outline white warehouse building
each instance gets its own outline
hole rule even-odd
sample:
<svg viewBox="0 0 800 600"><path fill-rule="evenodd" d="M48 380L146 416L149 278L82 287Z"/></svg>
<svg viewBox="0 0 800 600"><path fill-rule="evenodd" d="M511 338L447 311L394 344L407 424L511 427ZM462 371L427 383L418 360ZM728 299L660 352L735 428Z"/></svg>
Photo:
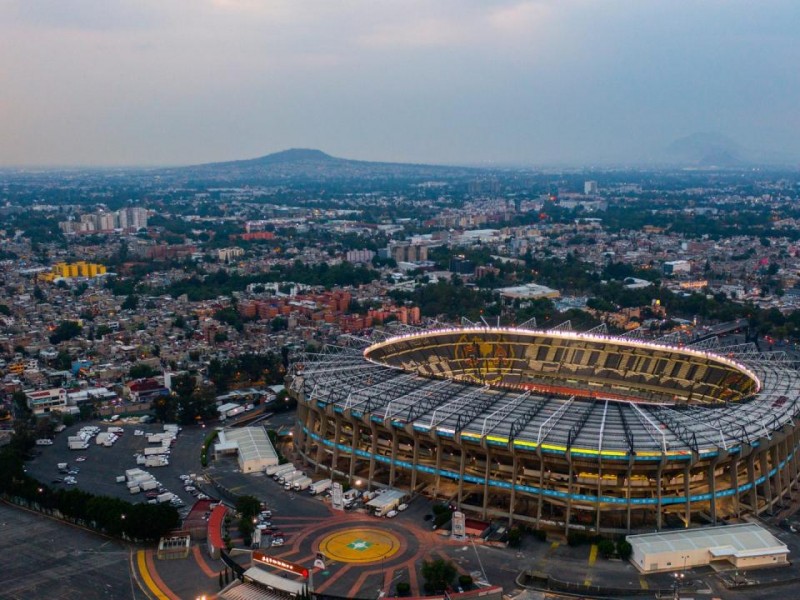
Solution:
<svg viewBox="0 0 800 600"><path fill-rule="evenodd" d="M215 456L230 454L236 454L241 472L248 473L262 471L268 466L277 465L279 461L277 454L264 428L260 427L244 427L233 429L226 429L219 431L218 441L214 446Z"/></svg>
<svg viewBox="0 0 800 600"><path fill-rule="evenodd" d="M627 536L627 540L632 546L631 562L643 573L650 573L666 571L676 571L723 562L727 562L737 569L747 569L788 565L788 547L764 528L754 523L743 523L734 525Z"/></svg>

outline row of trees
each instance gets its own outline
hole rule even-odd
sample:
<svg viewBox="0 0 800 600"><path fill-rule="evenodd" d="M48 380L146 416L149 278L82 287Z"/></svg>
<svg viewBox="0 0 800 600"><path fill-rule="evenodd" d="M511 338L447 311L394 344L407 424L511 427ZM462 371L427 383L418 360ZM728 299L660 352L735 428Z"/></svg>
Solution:
<svg viewBox="0 0 800 600"><path fill-rule="evenodd" d="M152 403L151 407L154 411L158 420L162 422L179 422L183 424L190 424L202 419L212 419L217 417L216 404L216 391L213 385L198 383L196 376L188 373L184 373L172 379L172 394L157 397Z"/></svg>
<svg viewBox="0 0 800 600"><path fill-rule="evenodd" d="M218 392L223 393L229 390L233 386L239 384L249 385L256 383L268 385L278 384L283 382L288 366L288 360L289 352L288 348L283 348L280 354L270 351L263 353L247 353L222 361L218 359L211 359L208 368L208 377L214 384Z"/></svg>

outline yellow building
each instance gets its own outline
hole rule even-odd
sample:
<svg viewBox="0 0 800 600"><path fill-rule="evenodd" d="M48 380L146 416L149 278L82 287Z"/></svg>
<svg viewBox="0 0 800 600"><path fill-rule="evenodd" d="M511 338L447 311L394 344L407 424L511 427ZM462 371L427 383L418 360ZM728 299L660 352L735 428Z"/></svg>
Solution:
<svg viewBox="0 0 800 600"><path fill-rule="evenodd" d="M51 272L41 274L40 278L45 281L52 281L58 278L70 278L81 277L92 278L106 273L107 271L104 265L93 263L88 263L84 261L80 261L75 263L60 262L52 267Z"/></svg>

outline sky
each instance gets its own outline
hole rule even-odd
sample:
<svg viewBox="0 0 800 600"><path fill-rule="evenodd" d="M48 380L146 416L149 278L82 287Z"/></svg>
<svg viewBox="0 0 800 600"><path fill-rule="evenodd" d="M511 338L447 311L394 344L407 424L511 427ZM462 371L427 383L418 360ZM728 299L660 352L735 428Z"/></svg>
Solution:
<svg viewBox="0 0 800 600"><path fill-rule="evenodd" d="M726 135L752 155L800 162L800 2L793 0L0 0L0 166L178 165L256 157L289 148L316 148L336 156L366 160L475 165L595 165L638 162L657 155L674 140L700 131Z"/></svg>

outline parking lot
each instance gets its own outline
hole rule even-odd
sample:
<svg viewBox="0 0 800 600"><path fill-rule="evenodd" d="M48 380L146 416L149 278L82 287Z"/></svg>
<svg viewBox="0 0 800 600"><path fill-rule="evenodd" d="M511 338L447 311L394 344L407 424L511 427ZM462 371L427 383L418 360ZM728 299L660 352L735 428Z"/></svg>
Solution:
<svg viewBox="0 0 800 600"><path fill-rule="evenodd" d="M147 443L146 434L164 431L161 424L139 424L96 422L74 425L56 436L52 446L35 446L40 455L26 464L29 474L42 482L55 487L67 486L63 483L56 483L57 479L64 479L64 474L59 472L57 464L68 463L69 467L80 471L74 476L77 481L76 486L91 493L119 498L132 502L142 502L146 500L144 493L130 494L126 486L116 482L116 476L123 475L126 470L138 467L151 473L166 488L180 497L188 508L195 499L184 490L178 475L196 472L200 474L200 451L204 437L210 430L197 427L184 428L177 437L177 442L170 448L169 465L158 467L146 467L136 464L135 454L142 452L145 447L156 445ZM88 424L99 426L103 432L110 426L121 427L124 432L112 447L97 446L93 438L87 448L83 450L69 450L67 443L67 437L76 433L79 429ZM145 435L133 435L136 429L144 431Z"/></svg>
<svg viewBox="0 0 800 600"><path fill-rule="evenodd" d="M48 598L53 600L79 598L85 600L127 598L134 600L144 600L146 597L132 579L130 569L130 551L124 544L30 512L0 504L0 597L10 599Z"/></svg>

